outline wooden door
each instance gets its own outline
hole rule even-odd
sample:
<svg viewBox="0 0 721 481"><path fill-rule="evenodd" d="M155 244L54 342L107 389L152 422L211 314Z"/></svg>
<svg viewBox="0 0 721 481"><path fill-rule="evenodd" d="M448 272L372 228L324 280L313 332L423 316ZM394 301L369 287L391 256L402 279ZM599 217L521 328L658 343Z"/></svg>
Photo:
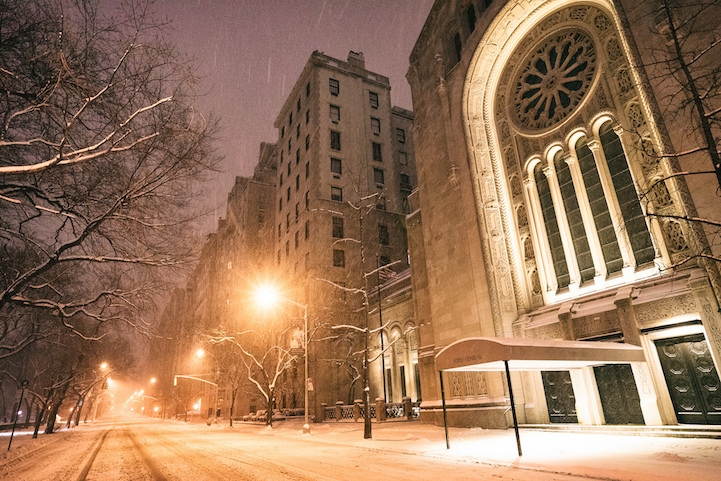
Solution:
<svg viewBox="0 0 721 481"><path fill-rule="evenodd" d="M576 410L575 397L572 386L570 374L568 371L541 371L542 376L547 406L548 406L549 418L551 423L577 423L578 421Z"/></svg>
<svg viewBox="0 0 721 481"><path fill-rule="evenodd" d="M629 364L613 364L593 367L595 375L606 424L645 424L640 405L640 400L634 376Z"/></svg>
<svg viewBox="0 0 721 481"><path fill-rule="evenodd" d="M703 334L655 341L664 374L677 417L678 423L695 424L721 424L721 394L719 390L721 383L707 344Z"/></svg>

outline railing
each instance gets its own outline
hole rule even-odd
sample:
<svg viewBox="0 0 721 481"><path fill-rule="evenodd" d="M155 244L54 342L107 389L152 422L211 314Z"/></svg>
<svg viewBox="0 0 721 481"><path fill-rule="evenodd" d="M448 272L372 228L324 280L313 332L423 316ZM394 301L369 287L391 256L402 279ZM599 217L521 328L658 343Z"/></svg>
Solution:
<svg viewBox="0 0 721 481"><path fill-rule="evenodd" d="M411 402L409 398L404 398L403 402L397 403L386 403L380 398L369 406L369 414L371 419L375 419L376 422L410 420L418 419L420 415L420 402ZM364 418L364 404L359 399L353 404L345 404L340 401L333 406L322 405L323 421L328 421L333 420L337 422L348 421L352 421L356 422ZM379 411L382 414L379 419L378 415Z"/></svg>

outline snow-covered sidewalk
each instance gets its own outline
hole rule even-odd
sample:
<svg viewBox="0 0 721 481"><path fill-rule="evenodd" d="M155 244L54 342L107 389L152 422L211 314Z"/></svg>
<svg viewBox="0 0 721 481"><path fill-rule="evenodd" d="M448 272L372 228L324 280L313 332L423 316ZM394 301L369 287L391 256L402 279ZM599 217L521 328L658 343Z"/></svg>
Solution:
<svg viewBox="0 0 721 481"><path fill-rule="evenodd" d="M276 423L270 428L256 424L236 423L233 430L241 433L246 430L269 435L315 442L348 445L470 463L479 463L548 472L551 480L554 473L560 473L618 480L717 480L721 471L721 440L586 433L552 432L521 429L522 457L518 457L513 429L499 430L450 428L450 449L446 449L443 427L415 422L392 422L372 425L372 440L363 440L363 422L311 424L311 435L302 435L300 421L291 420ZM226 425L215 425L209 429L231 429Z"/></svg>

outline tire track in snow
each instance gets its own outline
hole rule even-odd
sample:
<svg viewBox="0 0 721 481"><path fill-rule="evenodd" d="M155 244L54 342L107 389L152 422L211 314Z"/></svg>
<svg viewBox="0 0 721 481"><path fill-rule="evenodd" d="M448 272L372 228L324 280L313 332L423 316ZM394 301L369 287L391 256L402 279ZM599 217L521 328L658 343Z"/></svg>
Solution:
<svg viewBox="0 0 721 481"><path fill-rule="evenodd" d="M150 457L145 449L140 444L134 434L130 430L124 429L124 434L128 437L148 469L154 480L159 481L167 481L167 479L160 470Z"/></svg>
<svg viewBox="0 0 721 481"><path fill-rule="evenodd" d="M101 433L96 441L95 440L93 444L95 445L94 449L91 444L91 454L80 473L76 481L84 481L94 462L108 434L113 428L110 428Z"/></svg>

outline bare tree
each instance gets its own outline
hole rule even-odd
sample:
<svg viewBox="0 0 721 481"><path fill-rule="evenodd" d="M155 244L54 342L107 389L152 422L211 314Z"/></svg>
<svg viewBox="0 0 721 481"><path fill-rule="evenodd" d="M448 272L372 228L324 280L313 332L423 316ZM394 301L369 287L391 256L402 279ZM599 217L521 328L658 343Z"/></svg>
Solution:
<svg viewBox="0 0 721 481"><path fill-rule="evenodd" d="M276 329L266 327L261 330L250 330L237 333L219 333L210 337L211 342L218 345L229 344L240 354L239 358L244 368L244 377L255 387L266 403L266 425L272 425L276 396L280 388L284 373L292 367L297 358L288 347L284 347L282 341L286 336L287 331L279 333Z"/></svg>
<svg viewBox="0 0 721 481"><path fill-rule="evenodd" d="M641 197L649 217L674 229L665 229L671 252L668 267L673 268L692 262L705 267L717 296L721 300L721 278L718 271L721 260L721 219L718 208L721 191L721 156L719 142L721 135L721 29L718 22L721 12L721 2L717 0L656 0L638 3L628 16L640 36L651 35L638 43L642 69L639 88L654 96L659 110L655 112L664 122L658 125L660 142L653 142L654 134L641 118L632 119L639 163L647 180L641 187ZM642 25L648 25L650 32L644 32Z"/></svg>
<svg viewBox="0 0 721 481"><path fill-rule="evenodd" d="M179 56L164 39L165 26L157 20L147 2L129 0L111 7L92 0L10 0L0 3L0 240L0 360L12 356L46 335L47 322L59 323L78 337L98 339L98 326L107 322L123 322L145 332L144 310L160 286L167 286L173 270L186 263L192 252L188 242L188 225L198 215L193 203L197 183L218 164L212 149L214 122L202 117L194 107L196 81L191 64ZM46 313L41 324L32 320L38 311Z"/></svg>

